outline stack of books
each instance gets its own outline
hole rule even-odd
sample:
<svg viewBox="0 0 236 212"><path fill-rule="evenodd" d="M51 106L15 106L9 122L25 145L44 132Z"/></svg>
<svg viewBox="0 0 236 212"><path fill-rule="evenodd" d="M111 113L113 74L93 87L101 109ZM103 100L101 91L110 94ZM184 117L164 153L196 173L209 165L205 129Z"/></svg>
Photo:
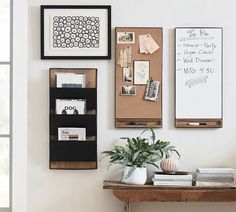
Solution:
<svg viewBox="0 0 236 212"><path fill-rule="evenodd" d="M162 172L157 172L154 174L153 181L153 185L156 186L192 186L192 182L193 178L191 173L185 172L175 172L175 174L166 174Z"/></svg>
<svg viewBox="0 0 236 212"><path fill-rule="evenodd" d="M194 178L195 184L197 186L234 186L235 179L234 174L235 170L231 168L199 168L196 170L196 174Z"/></svg>

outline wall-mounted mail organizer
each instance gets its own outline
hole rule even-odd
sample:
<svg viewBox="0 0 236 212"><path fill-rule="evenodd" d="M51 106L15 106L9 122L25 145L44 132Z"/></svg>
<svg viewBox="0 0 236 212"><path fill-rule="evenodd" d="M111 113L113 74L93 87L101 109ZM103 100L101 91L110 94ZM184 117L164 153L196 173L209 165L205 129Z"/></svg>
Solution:
<svg viewBox="0 0 236 212"><path fill-rule="evenodd" d="M175 126L178 128L219 128L223 126L223 62L222 58L223 40L223 29L216 27L202 27L198 28L186 27L175 28L175 117Z"/></svg>
<svg viewBox="0 0 236 212"><path fill-rule="evenodd" d="M51 68L50 71L50 137L49 156L50 160L49 165L50 169L97 169L97 87L97 69L89 68Z"/></svg>
<svg viewBox="0 0 236 212"><path fill-rule="evenodd" d="M116 85L115 88L115 128L147 128L149 127L158 128L162 127L162 62L163 40L163 35L162 28L146 27L117 27L115 31L116 35L116 55L115 78Z"/></svg>

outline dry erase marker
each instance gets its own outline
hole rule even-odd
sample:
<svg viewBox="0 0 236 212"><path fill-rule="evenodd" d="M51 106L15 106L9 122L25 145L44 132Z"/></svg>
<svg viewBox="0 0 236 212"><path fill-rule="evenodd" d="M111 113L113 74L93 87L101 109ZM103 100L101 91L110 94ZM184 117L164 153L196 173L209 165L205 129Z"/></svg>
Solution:
<svg viewBox="0 0 236 212"><path fill-rule="evenodd" d="M208 124L205 123L198 123L194 122L196 123L193 122L192 123L188 123L188 125L193 126L206 125Z"/></svg>
<svg viewBox="0 0 236 212"><path fill-rule="evenodd" d="M188 125L195 126L199 126L200 123L188 123Z"/></svg>

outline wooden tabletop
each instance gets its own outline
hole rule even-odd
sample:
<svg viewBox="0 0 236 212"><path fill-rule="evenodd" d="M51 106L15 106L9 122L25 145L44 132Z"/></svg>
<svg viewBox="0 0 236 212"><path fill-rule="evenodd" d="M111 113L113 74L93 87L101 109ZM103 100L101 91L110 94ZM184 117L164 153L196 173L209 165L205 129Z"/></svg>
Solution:
<svg viewBox="0 0 236 212"><path fill-rule="evenodd" d="M231 202L236 201L236 187L202 187L194 186L188 187L158 186L154 186L150 184L140 185L132 185L126 184L116 181L104 181L103 185L103 189L109 189L113 190L113 193L119 200L127 202L153 201L170 202Z"/></svg>

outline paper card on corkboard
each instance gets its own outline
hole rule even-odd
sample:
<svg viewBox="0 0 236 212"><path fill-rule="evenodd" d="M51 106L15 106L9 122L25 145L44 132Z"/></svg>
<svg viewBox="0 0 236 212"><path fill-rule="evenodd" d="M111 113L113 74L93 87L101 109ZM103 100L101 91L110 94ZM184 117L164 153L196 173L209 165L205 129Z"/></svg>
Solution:
<svg viewBox="0 0 236 212"><path fill-rule="evenodd" d="M122 68L126 67L130 67L131 66L132 58L132 48L128 46L129 47L125 47L125 49L121 50L119 56L117 60L117 64L121 66Z"/></svg>
<svg viewBox="0 0 236 212"><path fill-rule="evenodd" d="M140 53L143 53L148 54L148 53L152 54L159 49L159 47L157 43L155 41L150 34L146 34L148 35L140 35L139 37Z"/></svg>

